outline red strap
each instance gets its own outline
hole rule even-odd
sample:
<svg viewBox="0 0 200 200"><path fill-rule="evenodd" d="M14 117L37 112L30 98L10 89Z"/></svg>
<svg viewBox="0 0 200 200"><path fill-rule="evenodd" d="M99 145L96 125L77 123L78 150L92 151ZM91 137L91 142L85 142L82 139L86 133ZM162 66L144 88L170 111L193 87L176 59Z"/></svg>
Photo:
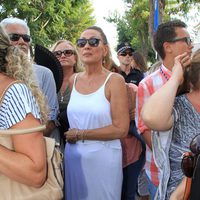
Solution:
<svg viewBox="0 0 200 200"><path fill-rule="evenodd" d="M189 200L191 187L192 182L192 178L187 178L186 181L186 185L185 189L184 196L183 200Z"/></svg>

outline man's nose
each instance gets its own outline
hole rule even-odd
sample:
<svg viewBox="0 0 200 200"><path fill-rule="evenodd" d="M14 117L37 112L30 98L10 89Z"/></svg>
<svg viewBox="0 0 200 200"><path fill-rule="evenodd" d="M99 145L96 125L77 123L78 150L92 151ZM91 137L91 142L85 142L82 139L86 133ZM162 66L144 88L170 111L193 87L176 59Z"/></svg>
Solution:
<svg viewBox="0 0 200 200"><path fill-rule="evenodd" d="M26 43L22 37L20 37L18 41L19 45L21 43Z"/></svg>

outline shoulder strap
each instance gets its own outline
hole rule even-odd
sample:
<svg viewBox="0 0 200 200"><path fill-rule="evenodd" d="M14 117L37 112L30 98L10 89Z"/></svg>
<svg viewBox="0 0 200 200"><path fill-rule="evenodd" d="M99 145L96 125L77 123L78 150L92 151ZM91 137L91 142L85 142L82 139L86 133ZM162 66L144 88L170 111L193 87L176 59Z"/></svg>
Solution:
<svg viewBox="0 0 200 200"><path fill-rule="evenodd" d="M36 132L42 131L46 129L46 126L45 125L41 125L39 126L30 128L22 129L15 129L1 130L0 128L0 136L8 136L13 135L26 134Z"/></svg>
<svg viewBox="0 0 200 200"><path fill-rule="evenodd" d="M7 136L11 135L24 134L31 133L39 131L42 131L46 129L46 126L44 125L40 125L40 126L24 129L17 129L1 130L0 128L0 136ZM17 81L13 81L8 84L5 88L1 96L0 97L0 107L1 105L1 104L4 98L4 96L9 88L14 84L17 83L23 83L19 80L15 80Z"/></svg>
<svg viewBox="0 0 200 200"><path fill-rule="evenodd" d="M106 78L105 82L104 82L103 86L106 85L106 84L108 81L110 77L113 73L111 71L111 74L110 72Z"/></svg>
<svg viewBox="0 0 200 200"><path fill-rule="evenodd" d="M77 80L78 74L78 73L77 73L74 78L73 86L74 88Z"/></svg>
<svg viewBox="0 0 200 200"><path fill-rule="evenodd" d="M192 178L190 178L186 177L186 184L184 194L183 200L189 200L190 199L190 195L192 182Z"/></svg>

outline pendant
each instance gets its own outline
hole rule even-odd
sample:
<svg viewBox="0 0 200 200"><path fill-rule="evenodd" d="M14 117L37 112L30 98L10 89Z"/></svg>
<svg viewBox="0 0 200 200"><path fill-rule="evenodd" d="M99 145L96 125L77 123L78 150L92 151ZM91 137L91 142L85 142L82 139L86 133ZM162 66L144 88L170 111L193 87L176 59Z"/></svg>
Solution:
<svg viewBox="0 0 200 200"><path fill-rule="evenodd" d="M62 94L61 98L61 102L63 102L64 98Z"/></svg>

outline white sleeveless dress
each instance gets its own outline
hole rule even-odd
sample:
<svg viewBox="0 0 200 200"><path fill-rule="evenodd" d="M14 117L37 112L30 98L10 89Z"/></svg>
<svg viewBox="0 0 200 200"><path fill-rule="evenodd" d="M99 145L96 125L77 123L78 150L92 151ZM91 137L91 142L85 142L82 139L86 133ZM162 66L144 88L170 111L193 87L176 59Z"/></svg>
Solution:
<svg viewBox="0 0 200 200"><path fill-rule="evenodd" d="M114 140L104 141L89 140L79 141L75 144L71 144L67 143L65 149L65 200L121 200L122 174L122 152L119 138ZM111 116L110 103L105 96L105 86L112 73L110 73L107 77L103 85L95 92L85 95L78 92L75 87L76 77L75 78L70 100L68 105L67 112L70 128L86 129L94 129L104 127L110 125L112 122Z"/></svg>

